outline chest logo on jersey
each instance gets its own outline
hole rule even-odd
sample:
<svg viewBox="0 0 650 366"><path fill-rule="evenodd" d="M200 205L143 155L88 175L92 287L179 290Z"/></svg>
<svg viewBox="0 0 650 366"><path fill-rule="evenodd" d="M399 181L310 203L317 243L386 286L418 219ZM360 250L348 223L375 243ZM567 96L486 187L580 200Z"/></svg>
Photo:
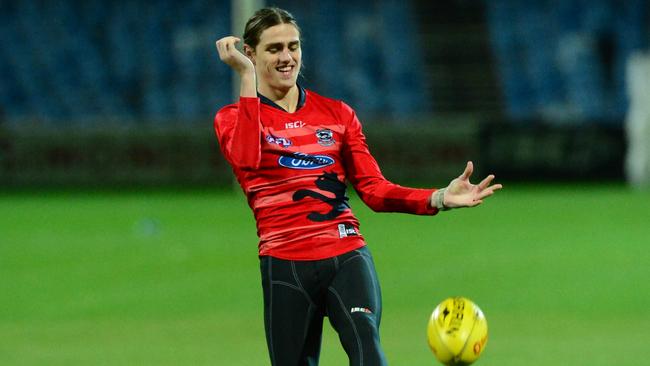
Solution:
<svg viewBox="0 0 650 366"><path fill-rule="evenodd" d="M300 128L306 125L305 124L303 121L294 121L292 122L286 122L285 125L285 129L291 129Z"/></svg>
<svg viewBox="0 0 650 366"><path fill-rule="evenodd" d="M334 144L335 142L332 130L328 129L318 129L316 133L316 136L318 140L318 143L322 146L330 146Z"/></svg>
<svg viewBox="0 0 650 366"><path fill-rule="evenodd" d="M295 153L288 156L281 156L278 161L279 165L287 168L294 169L308 170L322 168L334 164L334 159L328 156L324 155L312 155L301 153Z"/></svg>
<svg viewBox="0 0 650 366"><path fill-rule="evenodd" d="M270 134L265 138L268 143L273 144L277 144L285 148L286 148L292 145L291 141L289 139L281 137L277 137Z"/></svg>

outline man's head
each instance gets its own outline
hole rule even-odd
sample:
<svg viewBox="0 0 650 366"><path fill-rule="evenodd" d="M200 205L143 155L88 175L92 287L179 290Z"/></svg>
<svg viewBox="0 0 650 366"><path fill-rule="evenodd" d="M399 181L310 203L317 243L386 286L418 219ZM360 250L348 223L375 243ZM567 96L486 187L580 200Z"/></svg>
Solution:
<svg viewBox="0 0 650 366"><path fill-rule="evenodd" d="M282 90L288 90L295 85L301 68L302 56L300 33L300 29L292 15L287 11L277 8L264 8L257 11L246 23L244 34L244 52L252 61L255 66L260 91L264 92L267 88Z"/></svg>

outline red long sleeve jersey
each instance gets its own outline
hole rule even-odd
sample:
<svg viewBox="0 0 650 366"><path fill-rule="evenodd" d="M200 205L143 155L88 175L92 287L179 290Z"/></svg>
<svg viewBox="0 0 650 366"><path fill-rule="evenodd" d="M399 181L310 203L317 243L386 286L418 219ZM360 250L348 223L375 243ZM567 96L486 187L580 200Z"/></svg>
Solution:
<svg viewBox="0 0 650 366"><path fill-rule="evenodd" d="M216 115L214 125L222 152L232 167L254 213L259 239L259 254L293 260L316 260L335 256L366 245L359 231L359 223L351 211L346 194L346 180L352 184L365 204L375 211L412 213L433 215L438 211L429 205L429 198L435 189L418 189L402 187L386 180L368 149L361 125L353 110L343 102L326 98L306 89L303 106L293 113L259 102L259 98L240 98L239 102L222 108Z"/></svg>

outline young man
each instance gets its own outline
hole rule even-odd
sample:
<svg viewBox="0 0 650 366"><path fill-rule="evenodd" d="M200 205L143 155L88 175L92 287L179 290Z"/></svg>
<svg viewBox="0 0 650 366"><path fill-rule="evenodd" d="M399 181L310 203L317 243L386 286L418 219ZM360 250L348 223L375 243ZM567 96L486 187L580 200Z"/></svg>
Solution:
<svg viewBox="0 0 650 366"><path fill-rule="evenodd" d="M277 366L318 365L323 319L327 315L353 365L386 365L386 360L380 345L378 329L381 315L381 295L371 255L359 230L359 224L348 204L345 180L352 184L365 204L374 210L429 215L451 208L477 206L502 185L490 185L495 176L490 175L477 185L468 182L474 166L469 161L462 175L451 182L448 187L439 190L406 188L387 181L369 151L359 122L353 110L343 102L323 97L296 84L301 65L300 29L291 14L279 8L264 8L254 14L245 26L243 54L236 49L239 38L228 36L216 42L220 59L238 73L241 81L239 102L222 108L216 115L214 125L222 152L232 167L254 213L257 224L264 302L265 329L271 363ZM337 77L337 69L329 71Z"/></svg>

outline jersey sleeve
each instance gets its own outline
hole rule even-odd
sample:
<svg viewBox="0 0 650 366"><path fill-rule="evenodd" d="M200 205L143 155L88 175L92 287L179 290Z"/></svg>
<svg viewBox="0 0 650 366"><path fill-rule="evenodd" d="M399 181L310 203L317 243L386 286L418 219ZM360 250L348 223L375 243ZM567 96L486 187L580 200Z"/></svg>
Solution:
<svg viewBox="0 0 650 366"><path fill-rule="evenodd" d="M388 181L383 175L375 159L369 151L361 125L354 111L346 103L341 102L341 115L342 121L345 125L345 143L343 147L343 156L347 177L365 204L374 211L381 212L399 212L423 215L434 215L439 211L430 205L430 197L437 189L420 189L404 187Z"/></svg>
<svg viewBox="0 0 650 366"><path fill-rule="evenodd" d="M215 115L214 126L218 141L223 154L228 162L234 167L245 170L258 168L261 160L261 135L260 112L260 98L241 97L239 103L227 106L223 108Z"/></svg>

